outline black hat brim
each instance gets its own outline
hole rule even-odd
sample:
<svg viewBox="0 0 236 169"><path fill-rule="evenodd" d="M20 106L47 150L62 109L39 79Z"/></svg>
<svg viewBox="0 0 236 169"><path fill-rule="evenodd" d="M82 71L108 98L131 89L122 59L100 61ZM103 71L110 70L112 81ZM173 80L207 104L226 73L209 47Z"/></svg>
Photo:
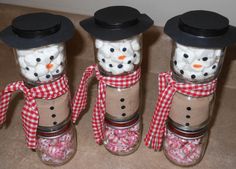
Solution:
<svg viewBox="0 0 236 169"><path fill-rule="evenodd" d="M236 42L236 27L230 26L229 24L228 30L223 34L219 36L209 37L205 37L193 35L185 32L180 29L178 23L179 25L179 19L181 15L177 16L172 18L173 19L168 20L166 24L165 23L164 31L165 33L178 43L182 44L182 45L198 47L205 48L223 48L232 44Z"/></svg>
<svg viewBox="0 0 236 169"><path fill-rule="evenodd" d="M59 30L55 33L44 37L34 38L23 38L19 36L14 32L13 31L11 26L9 26L3 30L0 34L0 36L1 40L11 47L19 49L25 49L34 48L42 46L51 44L64 42L72 38L75 32L75 29L73 23L67 18L63 16L57 15L57 17L60 17L61 25Z"/></svg>
<svg viewBox="0 0 236 169"><path fill-rule="evenodd" d="M131 37L139 34L146 31L149 28L153 25L153 20L145 14L141 14L138 20L137 24L130 26L126 28L115 29L111 29L105 28L95 23L95 18L93 17L86 19L80 22L80 25L89 33L96 38L104 40L115 41L115 40L119 40Z"/></svg>

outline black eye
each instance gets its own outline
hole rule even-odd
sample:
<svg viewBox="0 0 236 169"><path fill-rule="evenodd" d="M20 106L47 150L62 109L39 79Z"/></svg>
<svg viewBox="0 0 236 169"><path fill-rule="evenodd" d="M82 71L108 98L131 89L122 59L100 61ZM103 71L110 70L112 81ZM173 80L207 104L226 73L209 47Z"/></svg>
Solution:
<svg viewBox="0 0 236 169"><path fill-rule="evenodd" d="M183 58L188 58L189 57L188 54L185 53L183 56L185 57Z"/></svg>
<svg viewBox="0 0 236 169"><path fill-rule="evenodd" d="M114 48L110 48L110 52L114 52Z"/></svg>
<svg viewBox="0 0 236 169"><path fill-rule="evenodd" d="M40 58L36 58L36 61L39 62L42 60Z"/></svg>
<svg viewBox="0 0 236 169"><path fill-rule="evenodd" d="M122 50L124 52L128 49L124 47Z"/></svg>
<svg viewBox="0 0 236 169"><path fill-rule="evenodd" d="M109 64L109 67L113 67L113 65L111 64Z"/></svg>
<svg viewBox="0 0 236 169"><path fill-rule="evenodd" d="M37 73L33 73L35 74L33 75L37 77L39 75Z"/></svg>
<svg viewBox="0 0 236 169"><path fill-rule="evenodd" d="M138 55L134 54L134 58L135 57Z"/></svg>
<svg viewBox="0 0 236 169"><path fill-rule="evenodd" d="M129 59L128 64L131 64L131 60L130 61Z"/></svg>
<svg viewBox="0 0 236 169"><path fill-rule="evenodd" d="M26 69L27 70L29 71L29 68L27 66Z"/></svg>
<svg viewBox="0 0 236 169"><path fill-rule="evenodd" d="M103 57L102 61L105 63L105 59Z"/></svg>
<svg viewBox="0 0 236 169"><path fill-rule="evenodd" d="M50 78L50 75L46 75L46 78Z"/></svg>
<svg viewBox="0 0 236 169"><path fill-rule="evenodd" d="M202 59L203 61L207 61L209 59L207 57L203 57Z"/></svg>
<svg viewBox="0 0 236 169"><path fill-rule="evenodd" d="M50 56L50 60L53 60L54 58L54 56Z"/></svg>

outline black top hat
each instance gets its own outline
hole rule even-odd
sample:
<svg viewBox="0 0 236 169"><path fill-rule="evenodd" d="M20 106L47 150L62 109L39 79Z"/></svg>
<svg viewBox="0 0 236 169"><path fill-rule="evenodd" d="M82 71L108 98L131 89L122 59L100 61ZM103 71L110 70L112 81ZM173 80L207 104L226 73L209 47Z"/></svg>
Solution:
<svg viewBox="0 0 236 169"><path fill-rule="evenodd" d="M229 24L229 20L225 17L217 13L209 11L198 10L194 11L190 11L178 16L172 18L168 20L164 28L164 32L177 42L184 45L191 46L206 48L220 48L225 47L232 44L236 42L236 28L230 25Z"/></svg>
<svg viewBox="0 0 236 169"><path fill-rule="evenodd" d="M50 44L63 42L70 39L74 34L75 30L73 25L71 21L67 18L63 16L46 13L32 13L30 14L22 15L17 17L13 20L11 25L4 29L0 34L0 38L7 44L12 47L19 49L25 49L37 47Z"/></svg>
<svg viewBox="0 0 236 169"><path fill-rule="evenodd" d="M96 11L93 17L86 19L80 22L81 26L88 32L96 38L104 40L112 40L110 41L125 39L143 32L153 25L153 20L145 14L141 14L138 10L131 7L125 6L110 6L112 7L107 7Z"/></svg>

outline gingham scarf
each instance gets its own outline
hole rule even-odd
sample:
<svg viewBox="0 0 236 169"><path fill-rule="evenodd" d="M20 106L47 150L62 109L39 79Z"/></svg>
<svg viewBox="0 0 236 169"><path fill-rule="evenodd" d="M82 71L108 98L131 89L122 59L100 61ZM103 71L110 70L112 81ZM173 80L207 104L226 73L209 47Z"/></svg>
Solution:
<svg viewBox="0 0 236 169"><path fill-rule="evenodd" d="M174 94L176 92L193 97L202 97L207 96L212 94L216 89L217 80L216 79L208 83L202 84L197 84L179 83L173 80L172 77L172 73L170 72L163 72L165 73L160 73L158 78L159 80L159 96L156 104L155 111L153 115L152 120L150 124L149 130L144 140L145 141L145 145L156 150L160 150L162 142L163 135L165 131L165 121L167 120L169 112L170 112L170 108Z"/></svg>
<svg viewBox="0 0 236 169"><path fill-rule="evenodd" d="M25 103L22 110L21 116L23 124L23 128L25 132L26 139L28 148L35 149L37 145L36 140L36 134L38 125L39 117L38 109L36 103L36 98L49 100L50 99L54 99L64 94L69 90L67 77L65 75L56 81L49 84L41 85L36 87L30 88L30 89L25 86L23 81L14 82L6 86L4 90L1 92L0 99L0 124L4 123L6 119L6 115L8 107L12 93L18 90L22 91L24 93Z"/></svg>
<svg viewBox="0 0 236 169"><path fill-rule="evenodd" d="M98 89L98 94L96 99L96 103L93 110L92 122L92 126L96 143L101 144L104 137L103 132L103 128L105 112L106 89L107 85L118 88L126 88L131 86L135 84L140 78L141 73L141 69L140 68L136 71L130 74L123 76L115 76L111 77L107 76L102 76L99 71L97 65L94 64L86 68L79 86L73 99L72 108L72 121L75 123L81 112L81 111L85 109L87 102L87 94L88 80L93 74L95 70L96 77L99 82Z"/></svg>

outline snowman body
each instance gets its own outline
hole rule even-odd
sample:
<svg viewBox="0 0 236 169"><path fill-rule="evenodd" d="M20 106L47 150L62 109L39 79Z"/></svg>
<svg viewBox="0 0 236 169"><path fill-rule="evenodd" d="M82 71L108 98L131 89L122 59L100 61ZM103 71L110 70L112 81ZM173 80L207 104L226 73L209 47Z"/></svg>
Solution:
<svg viewBox="0 0 236 169"><path fill-rule="evenodd" d="M140 51L140 45L139 41L138 36L132 38L115 41L105 41L97 39L95 42L95 45L97 49L97 61L99 66L100 72L106 76L115 76L126 75L133 72L139 68L141 60ZM106 114L108 118L115 120L126 120L131 118L137 113L139 108L140 90L140 82L138 82L132 86L128 88L116 88L109 86L106 87Z"/></svg>
<svg viewBox="0 0 236 169"><path fill-rule="evenodd" d="M20 49L16 49L15 52L18 64L20 68L20 72L24 80L30 87L50 83L57 80L64 74L65 60L65 50L63 42L58 44L52 44L36 48L24 49L25 50ZM39 127L52 127L60 124L64 122L69 116L70 112L70 108L69 104L70 100L70 96L68 92L54 99L48 100L40 99L36 99L37 106L39 113Z"/></svg>
<svg viewBox="0 0 236 169"><path fill-rule="evenodd" d="M174 53L172 57L171 65L173 73L173 78L180 82L187 83L206 83L213 80L217 77L223 62L223 49L210 49L191 47L182 45L177 43ZM204 97L193 97L189 96L176 92L173 97L173 98L170 110L169 117L173 123L174 123L180 128L188 130L196 130L205 127L209 122L214 101L214 94Z"/></svg>

